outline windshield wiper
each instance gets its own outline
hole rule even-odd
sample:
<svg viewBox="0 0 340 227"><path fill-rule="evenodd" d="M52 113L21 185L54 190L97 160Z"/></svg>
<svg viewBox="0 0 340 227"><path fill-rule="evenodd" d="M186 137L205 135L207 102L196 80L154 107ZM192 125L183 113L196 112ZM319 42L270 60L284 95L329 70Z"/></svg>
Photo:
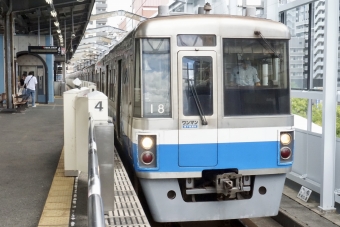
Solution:
<svg viewBox="0 0 340 227"><path fill-rule="evenodd" d="M199 100L195 87L192 85L190 80L188 78L188 83L193 96L195 101L195 103L199 112L202 123L202 125L208 125L208 124L204 115L203 109Z"/></svg>
<svg viewBox="0 0 340 227"><path fill-rule="evenodd" d="M269 48L274 54L275 57L278 57L278 54L276 52L271 46L265 38L263 37L261 32L259 31L254 31L254 34L261 37L264 42L266 43Z"/></svg>

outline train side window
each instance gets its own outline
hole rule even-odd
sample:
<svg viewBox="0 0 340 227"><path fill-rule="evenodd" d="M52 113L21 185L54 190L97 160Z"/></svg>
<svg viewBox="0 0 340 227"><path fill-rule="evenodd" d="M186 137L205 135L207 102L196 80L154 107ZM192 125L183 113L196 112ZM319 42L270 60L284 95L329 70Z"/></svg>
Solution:
<svg viewBox="0 0 340 227"><path fill-rule="evenodd" d="M141 46L140 44L141 40L139 39L137 39L135 45L135 69L134 88L134 108L133 113L134 111L134 117L141 117L141 86L140 69L141 71L140 62L141 60L140 55L141 51L140 50Z"/></svg>
<svg viewBox="0 0 340 227"><path fill-rule="evenodd" d="M111 73L111 68L108 72L108 98L111 99L112 98L111 93L112 95L112 87L111 86L112 82Z"/></svg>
<svg viewBox="0 0 340 227"><path fill-rule="evenodd" d="M115 94L116 96L115 92L115 88L116 84L115 86L116 82L116 69L113 69L113 73L112 77L113 75L112 80L112 101L115 101Z"/></svg>
<svg viewBox="0 0 340 227"><path fill-rule="evenodd" d="M170 39L166 38L148 38L142 39L141 58L141 77L142 87L143 117L156 118L156 117L160 118L171 117L171 89L170 82Z"/></svg>
<svg viewBox="0 0 340 227"><path fill-rule="evenodd" d="M284 114L289 114L290 110L290 97L288 71L288 40L278 40L270 39L264 40L260 38L258 39L223 39L224 93L224 116L261 115Z"/></svg>

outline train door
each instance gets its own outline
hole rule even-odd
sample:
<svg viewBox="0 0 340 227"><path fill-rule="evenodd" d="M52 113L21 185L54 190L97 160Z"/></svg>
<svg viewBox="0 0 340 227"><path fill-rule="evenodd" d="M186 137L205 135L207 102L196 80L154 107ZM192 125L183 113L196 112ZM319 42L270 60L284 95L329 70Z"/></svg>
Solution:
<svg viewBox="0 0 340 227"><path fill-rule="evenodd" d="M121 81L122 75L122 60L118 60L118 67L117 84L117 100L116 105L117 103L116 112L116 124L115 126L117 130L117 137L120 138L121 138L121 107L122 99L121 95L122 79Z"/></svg>
<svg viewBox="0 0 340 227"><path fill-rule="evenodd" d="M206 166L213 166L217 165L217 147L217 84L217 78L216 52L212 51L180 51L178 54L178 107L179 113L179 166L193 167Z"/></svg>

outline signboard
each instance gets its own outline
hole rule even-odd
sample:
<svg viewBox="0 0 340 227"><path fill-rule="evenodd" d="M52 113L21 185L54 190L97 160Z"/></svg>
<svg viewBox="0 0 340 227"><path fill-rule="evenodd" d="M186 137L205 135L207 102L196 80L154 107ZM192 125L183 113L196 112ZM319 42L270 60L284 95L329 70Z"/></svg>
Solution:
<svg viewBox="0 0 340 227"><path fill-rule="evenodd" d="M59 55L54 55L56 63L57 62L65 62L65 56Z"/></svg>
<svg viewBox="0 0 340 227"><path fill-rule="evenodd" d="M61 47L61 55L65 55L66 53L66 49L63 47Z"/></svg>
<svg viewBox="0 0 340 227"><path fill-rule="evenodd" d="M62 47L58 46L28 46L28 51L29 53L44 54L61 54L62 52Z"/></svg>
<svg viewBox="0 0 340 227"><path fill-rule="evenodd" d="M302 186L297 196L297 197L305 202L307 202L312 192L313 191L309 189L303 186Z"/></svg>

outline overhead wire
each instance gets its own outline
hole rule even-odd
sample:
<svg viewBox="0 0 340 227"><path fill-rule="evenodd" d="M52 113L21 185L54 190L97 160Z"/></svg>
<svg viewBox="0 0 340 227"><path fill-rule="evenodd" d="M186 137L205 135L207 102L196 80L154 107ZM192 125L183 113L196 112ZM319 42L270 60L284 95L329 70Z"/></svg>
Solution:
<svg viewBox="0 0 340 227"><path fill-rule="evenodd" d="M143 6L146 2L148 0L144 0L144 1L141 5L135 12L139 12L137 11L142 8L140 7L144 7ZM121 29L125 30L126 26L129 24L132 19L131 17L129 21L125 23L125 26ZM132 6L135 1L136 0L134 0L131 5L131 9L132 7Z"/></svg>

